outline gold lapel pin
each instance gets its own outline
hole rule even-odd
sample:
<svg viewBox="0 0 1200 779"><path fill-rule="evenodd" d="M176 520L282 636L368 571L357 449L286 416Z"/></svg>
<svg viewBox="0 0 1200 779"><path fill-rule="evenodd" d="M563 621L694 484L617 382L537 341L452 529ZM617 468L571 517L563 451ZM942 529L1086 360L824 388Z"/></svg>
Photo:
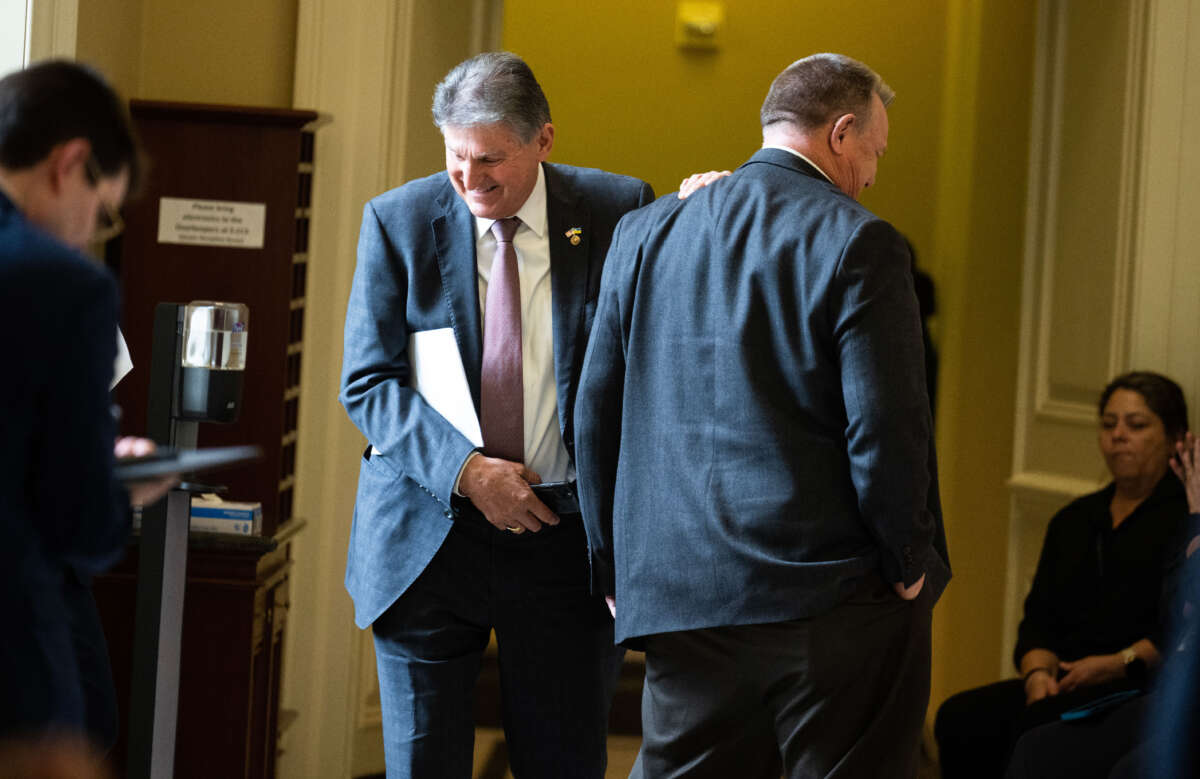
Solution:
<svg viewBox="0 0 1200 779"><path fill-rule="evenodd" d="M572 227L565 232L565 235L568 239L571 245L575 246L580 244L581 240L582 230L580 227Z"/></svg>

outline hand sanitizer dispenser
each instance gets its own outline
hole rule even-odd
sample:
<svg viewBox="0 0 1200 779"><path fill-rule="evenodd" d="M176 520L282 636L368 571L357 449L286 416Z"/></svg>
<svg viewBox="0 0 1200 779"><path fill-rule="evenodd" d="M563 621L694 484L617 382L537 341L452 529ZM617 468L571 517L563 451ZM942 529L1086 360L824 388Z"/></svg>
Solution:
<svg viewBox="0 0 1200 779"><path fill-rule="evenodd" d="M208 301L194 301L184 306L180 383L179 418L192 420L229 423L235 421L240 410L246 355L248 307L243 304Z"/></svg>

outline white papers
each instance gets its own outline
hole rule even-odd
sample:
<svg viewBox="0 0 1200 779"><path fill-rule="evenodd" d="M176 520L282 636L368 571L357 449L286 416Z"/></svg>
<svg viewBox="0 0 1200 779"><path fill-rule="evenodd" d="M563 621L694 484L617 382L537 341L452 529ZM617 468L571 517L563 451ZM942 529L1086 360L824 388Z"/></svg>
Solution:
<svg viewBox="0 0 1200 779"><path fill-rule="evenodd" d="M479 421L473 403L462 360L452 327L411 333L409 343L409 360L412 372L411 385L430 405L476 446L482 446L482 435Z"/></svg>
<svg viewBox="0 0 1200 779"><path fill-rule="evenodd" d="M122 333L118 326L116 335L117 345L117 353L114 366L114 374L110 384L110 391L120 382L120 380L132 370L133 365L128 347Z"/></svg>

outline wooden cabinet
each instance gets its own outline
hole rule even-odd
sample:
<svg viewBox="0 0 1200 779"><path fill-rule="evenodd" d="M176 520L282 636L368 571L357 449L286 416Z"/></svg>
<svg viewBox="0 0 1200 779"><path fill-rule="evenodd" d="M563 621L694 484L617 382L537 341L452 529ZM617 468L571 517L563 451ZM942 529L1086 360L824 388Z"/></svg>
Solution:
<svg viewBox="0 0 1200 779"><path fill-rule="evenodd" d="M174 776L180 779L213 777L257 779L275 776L282 647L289 601L290 537L303 526L298 521L274 539L193 532L189 541L188 578L186 583ZM110 757L119 775L125 774L129 695L134 672L132 665L138 554L135 542L125 560L113 570L95 580L93 587L108 643L118 697L122 732Z"/></svg>
<svg viewBox="0 0 1200 779"><path fill-rule="evenodd" d="M174 771L176 777L274 777L279 727L278 702L291 566L290 540L304 523L293 515L307 267L309 209L313 180L315 112L132 100L131 115L150 162L146 184L124 209L126 231L108 247L106 261L120 279L123 300L121 324L135 367L115 390L126 434L145 432L154 309L158 303L206 300L244 303L250 307L242 411L234 424L199 423L199 446L257 444L265 452L262 461L212 475L211 480L228 486L227 499L263 503L262 537L191 533L188 546ZM136 538L124 563L95 581L95 591L110 649L121 710L122 735L113 757L118 772L125 772L131 680L140 670L132 667L138 555ZM215 203L261 213L261 243L186 235L165 220L164 199L199 209Z"/></svg>
<svg viewBox="0 0 1200 779"><path fill-rule="evenodd" d="M120 279L122 294L122 326L136 370L117 386L116 401L122 407L125 432L140 432L145 424L154 309L158 303L203 300L238 302L249 305L246 371L242 413L237 421L229 425L201 424L199 445L259 444L265 452L262 461L223 476L231 500L261 500L263 507L263 536L271 536L293 517L293 492L299 408L314 145L310 128L319 117L315 112L133 100L131 115L150 162L145 188L125 207L126 232L110 246L107 259ZM160 237L160 205L163 198L265 206L262 247L172 243Z"/></svg>

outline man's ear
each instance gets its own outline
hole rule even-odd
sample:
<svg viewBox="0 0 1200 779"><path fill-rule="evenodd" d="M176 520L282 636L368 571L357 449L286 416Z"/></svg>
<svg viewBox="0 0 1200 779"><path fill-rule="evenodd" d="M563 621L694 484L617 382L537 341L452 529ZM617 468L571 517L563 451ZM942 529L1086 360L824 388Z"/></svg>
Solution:
<svg viewBox="0 0 1200 779"><path fill-rule="evenodd" d="M52 148L47 158L52 187L57 193L71 177L78 175L86 175L86 167L91 154L90 142L84 138L73 138Z"/></svg>
<svg viewBox="0 0 1200 779"><path fill-rule="evenodd" d="M843 149L848 133L857 129L853 127L856 121L856 116L852 113L847 113L837 118L831 127L829 138L830 148L834 154L840 156L844 153Z"/></svg>
<svg viewBox="0 0 1200 779"><path fill-rule="evenodd" d="M545 123L541 129L535 139L539 161L545 161L548 157L552 149L554 140L554 125L551 123Z"/></svg>

